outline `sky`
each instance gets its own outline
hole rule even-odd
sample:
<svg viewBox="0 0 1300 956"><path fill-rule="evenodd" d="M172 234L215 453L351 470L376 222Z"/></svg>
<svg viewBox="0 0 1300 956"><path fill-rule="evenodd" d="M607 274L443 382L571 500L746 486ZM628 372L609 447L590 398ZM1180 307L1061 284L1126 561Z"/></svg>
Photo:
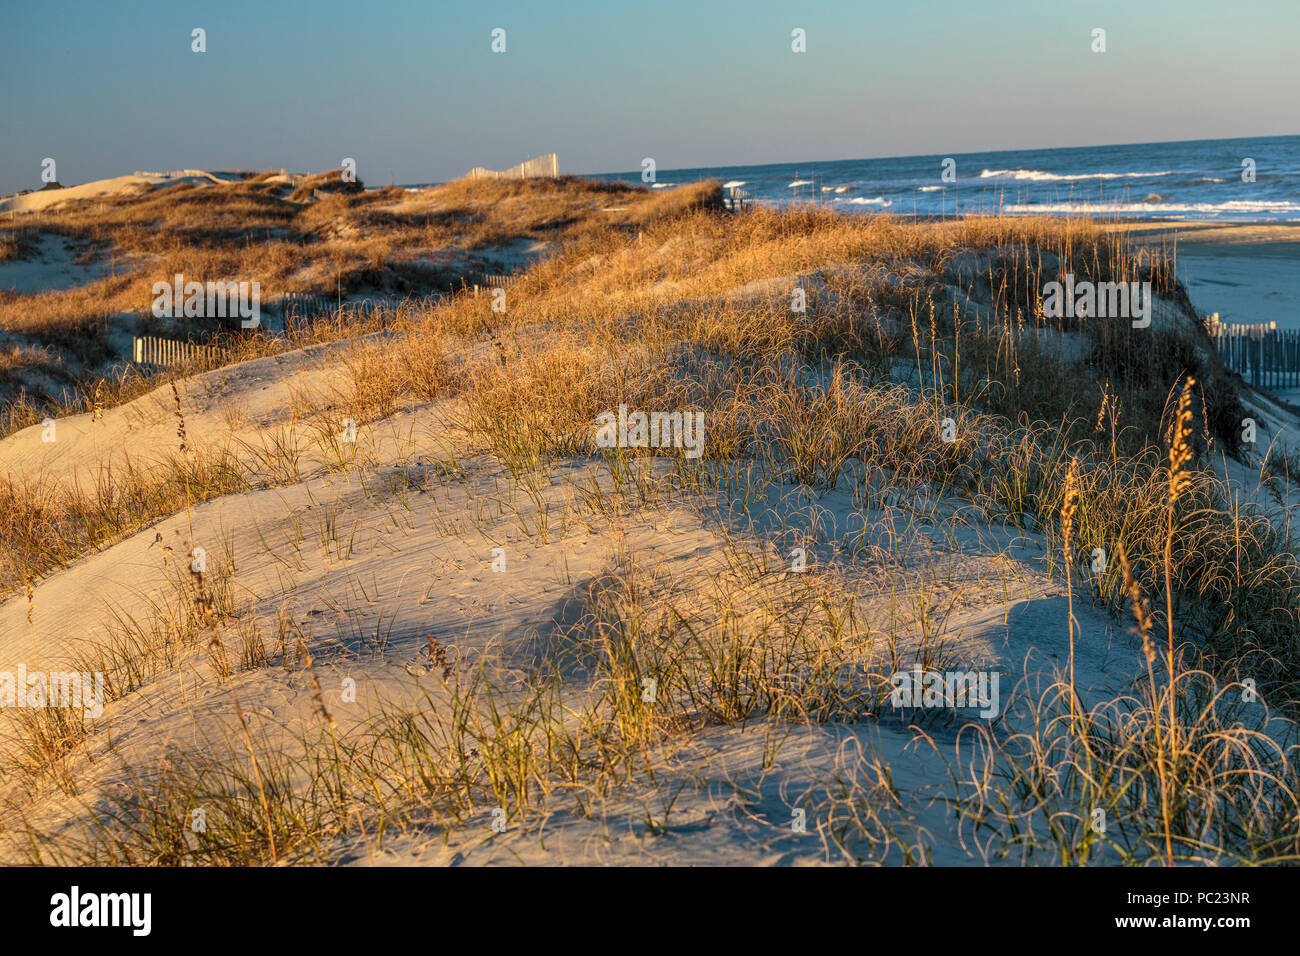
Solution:
<svg viewBox="0 0 1300 956"><path fill-rule="evenodd" d="M1142 0L996 0L832 0L828 2L563 0L513 3L386 0L208 0L0 1L0 195L39 186L43 158L52 157L64 186L144 170L192 168L324 170L352 157L368 186L453 179L476 165L502 169L538 154L557 151L562 172L636 171L647 156L661 169L1290 134L1300 133L1299 0ZM1093 29L1106 30L1106 53L1093 53ZM206 31L206 53L192 52L193 29ZM806 53L790 50L795 27L806 33ZM490 49L495 28L505 29L505 53Z"/></svg>

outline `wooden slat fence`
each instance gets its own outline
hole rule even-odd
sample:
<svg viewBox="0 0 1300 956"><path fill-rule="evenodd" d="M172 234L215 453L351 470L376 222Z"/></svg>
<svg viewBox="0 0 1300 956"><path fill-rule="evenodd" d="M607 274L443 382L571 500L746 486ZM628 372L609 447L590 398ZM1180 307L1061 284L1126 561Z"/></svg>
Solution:
<svg viewBox="0 0 1300 956"><path fill-rule="evenodd" d="M558 157L555 152L536 157L504 171L496 171L478 167L471 169L466 177L471 179L488 178L503 178L510 179L543 177L548 178L558 178Z"/></svg>
<svg viewBox="0 0 1300 956"><path fill-rule="evenodd" d="M1259 324L1223 324L1216 313L1208 321L1207 330L1215 343L1218 354L1227 367L1237 372L1254 385L1263 388L1287 389L1300 387L1300 330L1278 330L1275 323Z"/></svg>
<svg viewBox="0 0 1300 956"><path fill-rule="evenodd" d="M508 290L515 286L525 277L521 274L482 274L471 281L467 281L466 288L476 296L482 291L490 295L493 289L503 289Z"/></svg>
<svg viewBox="0 0 1300 956"><path fill-rule="evenodd" d="M183 363L203 358L210 358L215 352L214 347L197 343L152 336L133 337L133 360L135 364L162 367Z"/></svg>
<svg viewBox="0 0 1300 956"><path fill-rule="evenodd" d="M280 298L279 307L286 324L309 324L323 317L331 317L338 311L339 305L337 299L320 293L300 292L287 292Z"/></svg>
<svg viewBox="0 0 1300 956"><path fill-rule="evenodd" d="M724 195L724 203L731 211L739 211L749 207L752 202L751 194L746 190L736 187L728 187L726 195Z"/></svg>

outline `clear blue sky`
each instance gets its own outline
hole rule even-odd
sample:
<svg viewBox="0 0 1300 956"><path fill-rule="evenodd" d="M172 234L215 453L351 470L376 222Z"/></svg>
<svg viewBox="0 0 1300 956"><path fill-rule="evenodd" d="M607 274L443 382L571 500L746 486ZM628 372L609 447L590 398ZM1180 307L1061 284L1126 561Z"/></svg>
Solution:
<svg viewBox="0 0 1300 956"><path fill-rule="evenodd" d="M834 0L830 2L561 0L542 2L147 0L0 3L0 194L38 185L42 158L55 157L60 181L71 184L143 169L254 168L326 169L352 156L367 183L436 181L459 175L475 164L502 168L542 152L558 151L564 172L637 170L643 156L655 157L659 169L1297 133L1299 0L1090 0ZM1092 28L1107 29L1107 53L1090 52ZM507 53L490 52L492 28L507 30ZM191 29L207 30L207 53L191 53ZM807 30L807 53L790 52L790 31Z"/></svg>

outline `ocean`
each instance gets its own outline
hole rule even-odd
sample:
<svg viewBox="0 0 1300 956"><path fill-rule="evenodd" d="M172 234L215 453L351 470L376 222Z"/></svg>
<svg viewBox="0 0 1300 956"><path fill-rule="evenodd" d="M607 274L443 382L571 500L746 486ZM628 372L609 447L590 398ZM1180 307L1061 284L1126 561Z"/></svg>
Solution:
<svg viewBox="0 0 1300 956"><path fill-rule="evenodd" d="M1300 136L1269 137L989 152L872 159L655 170L654 188L665 188L710 178L745 191L753 201L774 206L814 200L845 210L910 215L950 215L955 213L1062 214L1181 220L1269 222L1300 222ZM594 175L589 178L636 183L644 182L640 171Z"/></svg>

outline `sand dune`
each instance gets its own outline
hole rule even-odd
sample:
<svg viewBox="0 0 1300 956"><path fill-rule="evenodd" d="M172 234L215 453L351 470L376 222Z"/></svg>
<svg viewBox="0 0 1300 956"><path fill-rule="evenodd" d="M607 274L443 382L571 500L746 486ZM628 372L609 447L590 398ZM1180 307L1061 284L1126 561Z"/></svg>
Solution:
<svg viewBox="0 0 1300 956"><path fill-rule="evenodd" d="M1285 483L1286 464L1236 446L1237 415L1258 415L1263 441L1292 446L1300 417L1225 372L1172 273L1158 274L1152 324L1047 323L1013 293L1103 261L1112 275L1133 276L1149 257L1087 224L989 220L928 224L718 207L715 188L619 191L560 181L527 185L491 181L402 198L363 195L306 211L321 234L346 233L414 208L415 243L375 252L358 275L432 254L426 225L446 209L473 228L511 201L534 229L469 232L477 256L440 256L447 270L492 261L521 268L487 295L468 284L387 310L370 326L343 312L306 348L261 328L241 341L256 358L142 383L122 401L18 428L2 439L0 672L85 671L105 678L101 715L17 708L3 728L11 762L0 858L43 862L549 864L1061 863L1064 854L1089 863L1164 859L1152 718L1148 661L1128 603L1134 586L1160 611L1168 528L1182 659L1190 670L1203 631L1275 701L1288 684L1256 663L1259 649L1286 656L1295 556L1280 536L1300 499ZM1228 688L1215 705L1180 697L1186 791L1233 786L1243 818L1220 846L1196 833L1178 852L1215 864L1295 839L1272 812L1295 726L1267 706L1237 708L1239 670L1203 676ZM601 445L598 416L619 407L705 416L704 456L690 457L671 441ZM894 682L906 674L991 681L992 698L897 700ZM1213 769L1253 738L1271 776L1219 779ZM1170 437L1195 466L1170 505ZM1102 808L1114 841L1095 841L1080 823ZM213 822L210 837L185 825L196 806ZM1234 601L1250 619L1242 648L1236 639ZM1137 570L1131 586L1120 571L1120 545Z"/></svg>
<svg viewBox="0 0 1300 956"><path fill-rule="evenodd" d="M162 188L180 184L199 186L237 181L235 176L220 177L202 170L182 170L162 173L138 172L128 176L121 176L58 189L44 189L10 197L0 200L0 212L32 212L52 209L69 202L140 193L151 187Z"/></svg>

